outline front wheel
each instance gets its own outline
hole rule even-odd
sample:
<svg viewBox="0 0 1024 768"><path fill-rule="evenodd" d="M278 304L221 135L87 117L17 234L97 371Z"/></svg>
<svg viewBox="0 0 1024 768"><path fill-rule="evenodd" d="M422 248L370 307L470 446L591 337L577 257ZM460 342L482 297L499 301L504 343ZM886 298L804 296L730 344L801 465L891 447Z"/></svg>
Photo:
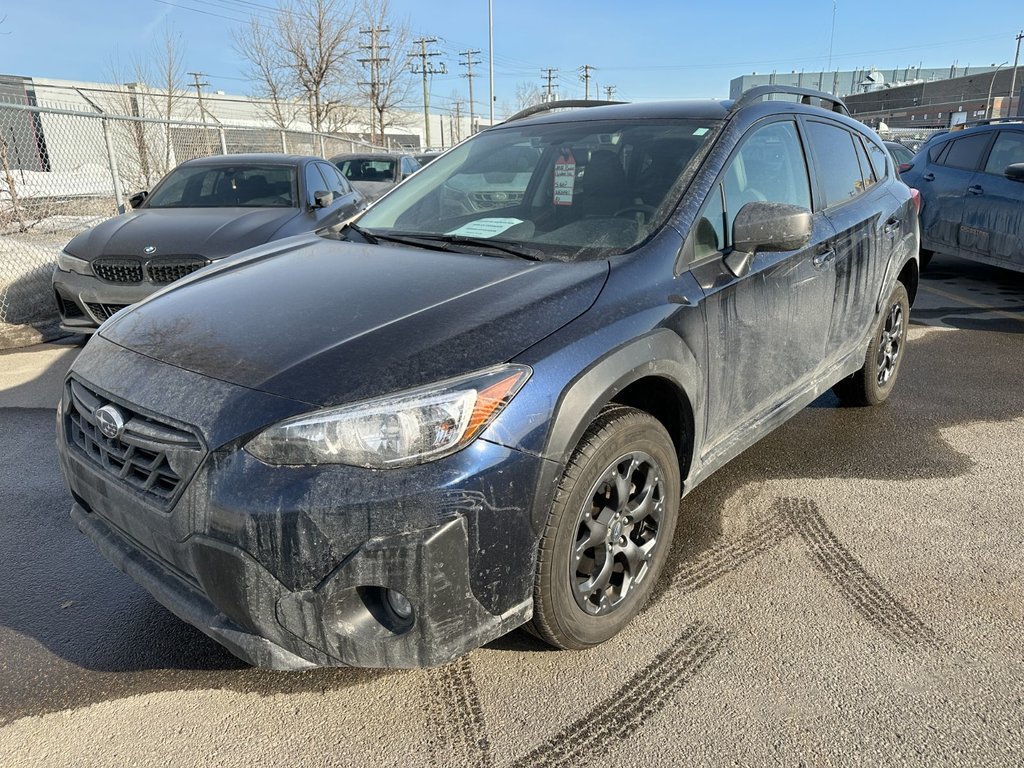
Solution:
<svg viewBox="0 0 1024 768"><path fill-rule="evenodd" d="M603 411L589 427L566 466L540 545L534 592L534 613L530 630L556 648L581 649L600 644L620 631L643 607L664 564L674 533L680 494L680 470L674 443L661 423L645 412L615 405Z"/></svg>
<svg viewBox="0 0 1024 768"><path fill-rule="evenodd" d="M833 386L833 391L844 405L863 406L882 404L888 397L895 382L904 357L910 311L908 294L902 283L897 282L869 338L863 366L860 370Z"/></svg>

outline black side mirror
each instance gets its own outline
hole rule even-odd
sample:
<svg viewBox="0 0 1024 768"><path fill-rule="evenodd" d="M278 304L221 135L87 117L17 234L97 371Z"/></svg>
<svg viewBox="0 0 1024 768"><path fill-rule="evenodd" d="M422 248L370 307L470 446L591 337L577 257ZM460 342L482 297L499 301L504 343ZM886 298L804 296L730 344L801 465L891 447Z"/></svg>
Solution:
<svg viewBox="0 0 1024 768"><path fill-rule="evenodd" d="M134 209L139 208L149 195L149 191L141 191L129 196L128 201L129 205Z"/></svg>
<svg viewBox="0 0 1024 768"><path fill-rule="evenodd" d="M332 204L334 199L334 193L329 191L318 191L314 193L314 207L319 208L323 208Z"/></svg>
<svg viewBox="0 0 1024 768"><path fill-rule="evenodd" d="M1024 163L1015 163L1008 166L1004 171L1004 176L1013 181L1024 182Z"/></svg>
<svg viewBox="0 0 1024 768"><path fill-rule="evenodd" d="M812 234L812 216L810 210L789 204L765 202L751 202L743 206L737 214L733 226L733 250L725 259L726 267L738 278L746 274L756 253L764 251L772 252L797 250L808 243Z"/></svg>

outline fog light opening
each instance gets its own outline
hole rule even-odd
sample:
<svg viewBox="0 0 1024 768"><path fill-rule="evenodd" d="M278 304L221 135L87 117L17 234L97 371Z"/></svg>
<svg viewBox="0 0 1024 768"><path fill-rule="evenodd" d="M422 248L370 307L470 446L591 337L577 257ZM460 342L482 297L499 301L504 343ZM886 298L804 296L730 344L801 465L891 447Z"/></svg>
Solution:
<svg viewBox="0 0 1024 768"><path fill-rule="evenodd" d="M399 618L403 620L409 620L412 616L413 608L410 602L404 595L397 591L392 589L386 589L385 596L388 606L395 614Z"/></svg>

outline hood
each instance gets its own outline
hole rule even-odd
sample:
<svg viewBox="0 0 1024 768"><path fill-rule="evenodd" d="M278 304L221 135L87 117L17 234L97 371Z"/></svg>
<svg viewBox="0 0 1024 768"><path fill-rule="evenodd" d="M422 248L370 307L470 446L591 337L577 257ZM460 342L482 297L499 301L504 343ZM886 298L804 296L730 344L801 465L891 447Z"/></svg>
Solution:
<svg viewBox="0 0 1024 768"><path fill-rule="evenodd" d="M350 183L364 198L368 202L374 201L382 196L397 184L393 182L389 181L350 181Z"/></svg>
<svg viewBox="0 0 1024 768"><path fill-rule="evenodd" d="M156 247L153 256L195 254L212 259L217 259L266 242L288 221L300 213L296 208L146 208L114 217L76 236L67 246L68 251L79 258L92 259L102 256L143 256L145 247Z"/></svg>
<svg viewBox="0 0 1024 768"><path fill-rule="evenodd" d="M548 263L304 237L233 259L171 286L101 326L100 335L121 346L178 367L235 384L317 405L334 405L422 385L507 361L586 311L596 299L608 275L608 262Z"/></svg>

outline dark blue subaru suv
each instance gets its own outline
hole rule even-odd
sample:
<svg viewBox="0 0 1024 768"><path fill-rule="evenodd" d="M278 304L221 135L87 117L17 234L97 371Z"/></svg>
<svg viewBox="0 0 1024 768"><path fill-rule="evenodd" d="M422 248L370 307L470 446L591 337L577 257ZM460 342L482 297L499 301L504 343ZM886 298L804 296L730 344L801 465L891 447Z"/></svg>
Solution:
<svg viewBox="0 0 1024 768"><path fill-rule="evenodd" d="M921 261L925 265L936 252L1024 272L1024 118L987 120L977 126L947 133L924 146L908 165L901 166L901 176L907 184L919 190L921 195Z"/></svg>
<svg viewBox="0 0 1024 768"><path fill-rule="evenodd" d="M104 323L69 372L58 414L59 458L73 498L72 518L102 552L170 609L251 663L286 670L316 665L413 666L441 664L522 624L557 648L581 649L609 639L639 613L667 559L682 495L831 387L845 404L876 405L889 397L904 359L910 307L918 284L918 221L910 190L899 181L880 139L825 93L768 87L737 100L602 106L522 115L464 142L391 191L353 224L334 237L300 236L247 251L175 284Z"/></svg>

